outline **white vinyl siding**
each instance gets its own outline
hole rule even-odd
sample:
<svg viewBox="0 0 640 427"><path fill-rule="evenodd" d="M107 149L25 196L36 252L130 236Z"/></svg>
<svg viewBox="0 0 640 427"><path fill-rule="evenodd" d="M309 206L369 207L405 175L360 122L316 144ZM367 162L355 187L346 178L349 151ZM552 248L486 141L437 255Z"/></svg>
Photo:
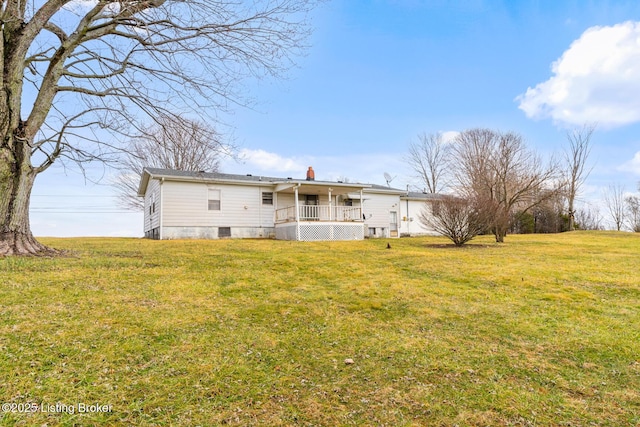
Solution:
<svg viewBox="0 0 640 427"><path fill-rule="evenodd" d="M366 217L365 223L368 228L384 229L384 234L376 232L376 237L389 237L390 225L390 218L391 212L399 212L399 196L387 194L364 192L364 199L363 212Z"/></svg>
<svg viewBox="0 0 640 427"><path fill-rule="evenodd" d="M295 204L294 194L292 193L280 192L276 194L277 201L276 205L276 209L284 208L292 206L296 205Z"/></svg>
<svg viewBox="0 0 640 427"><path fill-rule="evenodd" d="M419 219L420 212L424 212L429 215L431 214L431 203L424 200L405 200L400 201L401 226L400 231L403 235L419 236L417 235L439 235L439 233L433 229L421 223Z"/></svg>
<svg viewBox="0 0 640 427"><path fill-rule="evenodd" d="M149 181L148 187L145 195L144 204L144 229L145 233L155 228L159 227L160 223L160 182L155 179Z"/></svg>
<svg viewBox="0 0 640 427"><path fill-rule="evenodd" d="M274 206L262 205L260 187L244 185L222 184L213 186L203 183L177 182L165 182L163 191L165 196L163 226L168 227L232 227L274 227ZM220 210L209 210L209 195L212 190L219 191Z"/></svg>

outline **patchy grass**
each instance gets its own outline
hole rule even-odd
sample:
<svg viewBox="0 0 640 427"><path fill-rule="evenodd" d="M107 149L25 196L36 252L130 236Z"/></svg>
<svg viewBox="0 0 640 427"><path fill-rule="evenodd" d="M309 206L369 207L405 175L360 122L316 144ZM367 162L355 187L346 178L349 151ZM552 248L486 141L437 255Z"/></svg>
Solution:
<svg viewBox="0 0 640 427"><path fill-rule="evenodd" d="M624 233L580 232L557 235L509 236L506 244L496 245L483 236L467 247L450 249L441 238L305 243L277 241L153 241L133 239L43 239L44 243L72 252L65 258L0 258L0 402L48 405L49 412L0 412L0 425L22 426L125 425L152 426L199 425L331 426L335 425L440 426L634 426L640 424L640 236ZM112 405L107 413L77 413L78 403ZM72 406L74 413L56 411L55 404Z"/></svg>

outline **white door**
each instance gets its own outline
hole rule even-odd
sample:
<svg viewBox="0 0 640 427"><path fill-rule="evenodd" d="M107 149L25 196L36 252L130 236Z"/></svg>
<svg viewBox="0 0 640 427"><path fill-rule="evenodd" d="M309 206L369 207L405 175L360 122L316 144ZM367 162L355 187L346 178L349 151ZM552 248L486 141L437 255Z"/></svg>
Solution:
<svg viewBox="0 0 640 427"><path fill-rule="evenodd" d="M397 222L398 216L396 211L391 211L390 214L390 237L398 237L398 226Z"/></svg>

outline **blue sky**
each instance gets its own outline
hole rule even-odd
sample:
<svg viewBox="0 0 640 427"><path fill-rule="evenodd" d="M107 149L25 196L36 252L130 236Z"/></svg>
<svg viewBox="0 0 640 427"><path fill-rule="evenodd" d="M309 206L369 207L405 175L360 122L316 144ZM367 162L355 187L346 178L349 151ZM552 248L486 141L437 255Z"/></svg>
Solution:
<svg viewBox="0 0 640 427"><path fill-rule="evenodd" d="M630 192L635 191L640 177L640 3L629 1L521 1L473 0L461 2L442 0L380 0L376 1L336 0L326 3L313 13L314 31L307 54L283 81L245 81L245 90L256 101L252 109L238 107L226 120L233 128L233 138L241 150L244 161L226 160L222 166L224 172L303 177L308 166L314 166L317 179L347 178L352 181L384 184L384 171L395 177L391 185L402 188L416 183L403 160L407 147L421 132L457 132L477 126L520 133L531 147L546 155L557 153L566 145L566 131L587 123L597 123L590 160L594 166L581 198L596 208L601 207L602 190L610 184L621 184ZM55 166L37 179L32 205L32 229L39 236L111 235L142 236L142 214L126 212L116 207L114 194L107 182L112 172L101 168L89 172L91 179L103 178L100 184L87 183L71 165L67 170ZM65 205L51 207L50 198ZM61 199L50 195L70 196Z"/></svg>

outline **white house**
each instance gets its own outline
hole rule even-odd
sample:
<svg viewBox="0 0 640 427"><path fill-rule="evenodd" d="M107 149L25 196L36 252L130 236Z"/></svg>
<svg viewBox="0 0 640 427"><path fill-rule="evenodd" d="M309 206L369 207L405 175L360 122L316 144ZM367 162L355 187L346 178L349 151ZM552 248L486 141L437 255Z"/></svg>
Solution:
<svg viewBox="0 0 640 427"><path fill-rule="evenodd" d="M407 196L405 191L377 185L339 182L315 181L313 169L309 168L306 179L282 178L248 175L200 172L191 172L151 168L144 168L137 195L144 198L144 231L146 237L156 239L172 239L195 238L206 239L229 238L270 238L307 241L320 240L360 240L366 237L399 237L402 221L401 196Z"/></svg>
<svg viewBox="0 0 640 427"><path fill-rule="evenodd" d="M401 215L400 236L407 236L436 235L440 234L432 228L420 222L419 217L421 213L429 215L431 211L431 202L439 199L442 195L429 193L407 192L401 196Z"/></svg>

